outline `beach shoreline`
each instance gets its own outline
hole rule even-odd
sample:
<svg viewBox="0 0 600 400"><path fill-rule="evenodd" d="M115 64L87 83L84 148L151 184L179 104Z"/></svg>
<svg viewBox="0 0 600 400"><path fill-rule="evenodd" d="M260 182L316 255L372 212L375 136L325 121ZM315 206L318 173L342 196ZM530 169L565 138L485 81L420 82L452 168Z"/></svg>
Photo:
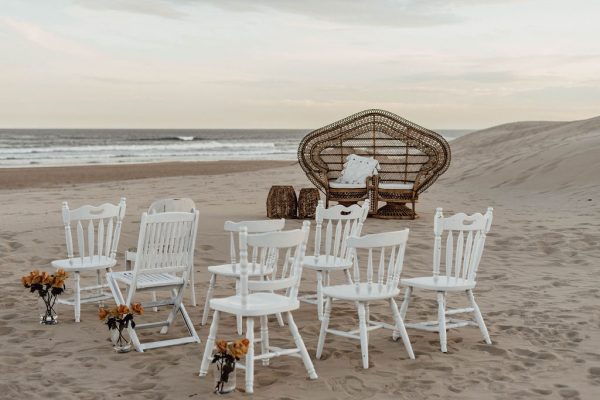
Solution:
<svg viewBox="0 0 600 400"><path fill-rule="evenodd" d="M93 165L67 166L45 166L0 168L0 190L22 189L29 188L46 188L66 185L135 180L153 178L161 178L185 176L217 175L283 167L297 164L297 161L265 160L242 160L238 161L228 160L226 161L159 162L149 163Z"/></svg>

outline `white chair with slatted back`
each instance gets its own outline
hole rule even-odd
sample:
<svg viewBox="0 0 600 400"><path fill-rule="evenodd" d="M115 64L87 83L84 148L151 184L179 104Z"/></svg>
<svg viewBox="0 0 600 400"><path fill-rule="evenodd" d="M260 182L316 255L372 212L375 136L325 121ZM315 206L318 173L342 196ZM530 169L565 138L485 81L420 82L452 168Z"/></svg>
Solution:
<svg viewBox="0 0 600 400"><path fill-rule="evenodd" d="M168 198L154 201L149 207L148 212L150 214L166 212L189 212L192 210L196 209L194 201L189 198ZM131 270L131 266L136 256L136 248L130 248L125 252L126 270ZM195 288L194 271L193 269L190 278L191 299L191 303L194 307L197 305L195 293ZM153 300L156 300L156 296L153 292ZM153 311L158 311L155 307Z"/></svg>
<svg viewBox="0 0 600 400"><path fill-rule="evenodd" d="M490 206L484 215L477 213L469 216L463 213L456 214L445 219L441 208L437 208L434 220L434 236L433 276L428 276L401 280L401 285L407 287L401 309L401 315L403 319L408 309L413 288L417 288L436 292L438 305L438 319L434 321L406 324L407 327L430 331L439 332L441 351L447 353L447 329L473 325L478 326L486 343L492 344L480 310L474 299L473 290L476 285L476 275L481 258L487 234L491 227L493 210ZM470 307L458 309L446 309L446 292L465 292L467 296ZM446 319L446 315L464 314L473 313L476 321L452 319ZM447 232L445 243L445 271L441 274L440 267L442 255L442 235ZM453 236L458 231L457 239Z"/></svg>
<svg viewBox="0 0 600 400"><path fill-rule="evenodd" d="M172 306L166 320L144 324L138 323L135 328L128 327L129 335L136 350L142 352L147 349L175 345L200 341L182 301L185 288L189 281L194 261L194 251L198 227L198 210L191 210L191 212L172 212L151 214L143 213L141 221L137 253L132 271L112 272L106 275L115 300L119 304L131 305L137 292L165 290L171 292L168 299L146 302L142 302L143 307ZM173 323L178 312L181 314L190 336L180 338L141 343L136 331L140 329L162 327L161 333L165 335ZM119 284L126 285L126 297L121 291Z"/></svg>
<svg viewBox="0 0 600 400"><path fill-rule="evenodd" d="M343 271L346 275L347 282L351 282L350 271L352 267L352 254L347 245L347 239L351 236L360 236L363 224L368 215L370 203L368 199L360 206L356 204L348 207L339 204L329 208L325 208L321 199L318 203L315 216L316 225L315 230L315 241L314 256L305 256L304 267L317 272L317 286L315 295L302 295L298 298L304 302L317 305L318 316L321 321L323 315L323 308L324 304L322 290L324 280L326 285L330 285L330 273L336 271ZM325 224L325 232L322 231Z"/></svg>
<svg viewBox="0 0 600 400"><path fill-rule="evenodd" d="M368 335L370 331L381 328L387 328L400 333L407 351L410 358L414 360L414 353L396 303L394 297L398 295L400 291L398 286L403 265L403 261L409 230L366 235L362 237L350 237L347 244L354 253L353 266L353 283L323 287L323 293L325 297L325 308L317 348L316 356L319 360L323 350L325 339L328 333L348 338L360 340L363 368L367 369L369 365L368 350ZM351 331L342 331L329 328L333 299L349 301L354 301L358 308L359 328ZM388 301L394 323L393 325L383 322L371 320L368 310L369 303L376 301ZM363 260L366 252L366 271L361 271L360 264Z"/></svg>
<svg viewBox="0 0 600 400"><path fill-rule="evenodd" d="M240 294L224 298L215 298L210 300L210 307L213 311L212 321L200 369L200 376L206 375L211 361L221 312L246 317L246 337L250 341L245 365L237 364L240 368L245 369L245 385L247 393L253 393L254 361L263 360L263 364L267 365L270 358L287 355L301 357L310 379L316 379L317 375L309 355L290 312L301 307L297 297L302 271L302 260L304 256L311 222L305 221L302 229L287 231L248 235L245 228L239 233L240 247ZM269 345L268 326L268 316L279 313L286 313L289 328L295 343L295 348L285 349ZM261 281L248 279L254 263L248 261L248 246L251 254L258 253L258 262L275 271L275 278ZM254 356L254 318L259 318L261 326L261 355Z"/></svg>
<svg viewBox="0 0 600 400"><path fill-rule="evenodd" d="M80 323L80 316L81 304L91 302L100 302L112 296L102 290L108 286L102 283L101 270L110 271L116 264L116 254L119 241L122 222L125 214L126 206L125 198L121 198L120 203L116 205L106 203L99 206L92 206L88 205L80 207L74 210L70 210L67 202L63 202L62 213L66 239L67 253L67 259L55 260L50 264L57 269L62 268L66 271L73 273L74 285L74 297L67 299L58 299L59 303L70 305L74 307L75 321ZM80 274L89 271L96 271L96 285L81 287ZM76 248L73 242L72 225L76 231ZM94 292L88 296L82 297L82 292L90 292ZM74 248L77 252L77 256L74 255Z"/></svg>
<svg viewBox="0 0 600 400"><path fill-rule="evenodd" d="M285 225L285 219L277 220L265 220L243 221L238 222L226 221L224 225L224 230L229 233L230 239L230 263L207 267L211 275L207 291L202 320L201 324L206 325L209 313L209 304L212 297L217 277L230 278L235 278L236 282L236 292L239 293L240 265L236 260L237 258L236 239L239 235L240 229L245 228L249 234L276 232L283 230ZM251 268L248 272L250 278L266 279L274 272L268 268L264 268L261 264L256 262L257 254L253 254ZM238 334L242 335L242 321L241 317L237 317L237 328ZM277 316L281 326L283 326L283 322L280 315Z"/></svg>

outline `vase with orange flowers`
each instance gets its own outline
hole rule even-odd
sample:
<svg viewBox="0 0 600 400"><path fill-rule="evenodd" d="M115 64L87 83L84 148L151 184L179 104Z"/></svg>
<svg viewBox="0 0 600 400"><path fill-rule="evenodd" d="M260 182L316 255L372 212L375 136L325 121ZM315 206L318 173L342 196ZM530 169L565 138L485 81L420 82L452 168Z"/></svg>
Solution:
<svg viewBox="0 0 600 400"><path fill-rule="evenodd" d="M58 296L64 292L65 288L65 281L69 276L63 269L59 269L56 273L52 275L46 272L41 272L37 270L30 271L30 274L22 277L21 281L25 288L29 288L31 293L35 292L39 295L40 313L40 324L53 325L58 323L58 319L57 314L54 308Z"/></svg>
<svg viewBox="0 0 600 400"><path fill-rule="evenodd" d="M119 353L125 353L131 351L131 345L129 341L125 339L123 332L127 327L135 328L134 314L142 315L144 311L142 305L139 303L133 303L130 308L126 305L118 305L115 307L108 309L101 307L99 310L99 319L105 322L111 334L111 339L113 342L115 351Z"/></svg>
<svg viewBox="0 0 600 400"><path fill-rule="evenodd" d="M216 368L214 372L215 387L214 392L219 394L223 394L233 392L236 387L236 382L235 365L238 360L246 354L248 350L249 340L245 338L230 342L223 340L216 340L215 353L212 362Z"/></svg>

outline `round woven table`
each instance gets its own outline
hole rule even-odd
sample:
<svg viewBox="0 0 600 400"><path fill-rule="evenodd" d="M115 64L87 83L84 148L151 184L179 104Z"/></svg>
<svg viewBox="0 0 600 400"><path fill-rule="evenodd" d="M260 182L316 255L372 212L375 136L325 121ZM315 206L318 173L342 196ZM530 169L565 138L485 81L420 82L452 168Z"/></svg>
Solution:
<svg viewBox="0 0 600 400"><path fill-rule="evenodd" d="M296 218L297 214L297 206L298 204L295 191L293 186L272 186L269 192L267 200L267 218Z"/></svg>
<svg viewBox="0 0 600 400"><path fill-rule="evenodd" d="M318 189L314 188L302 188L299 193L298 202L298 218L303 219L311 219L315 217L316 208L320 199L320 194Z"/></svg>

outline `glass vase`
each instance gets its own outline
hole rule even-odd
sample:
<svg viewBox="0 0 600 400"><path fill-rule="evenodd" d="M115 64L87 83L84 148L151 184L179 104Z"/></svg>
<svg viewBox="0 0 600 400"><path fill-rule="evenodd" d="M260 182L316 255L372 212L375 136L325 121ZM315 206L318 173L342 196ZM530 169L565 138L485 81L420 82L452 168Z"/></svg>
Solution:
<svg viewBox="0 0 600 400"><path fill-rule="evenodd" d="M230 373L226 375L222 374L222 368L219 362L213 364L214 393L219 394L225 394L233 392L236 390L236 369L234 363L234 369Z"/></svg>
<svg viewBox="0 0 600 400"><path fill-rule="evenodd" d="M58 323L58 317L55 311L53 302L46 297L40 297L38 300L38 306L40 318L40 324L49 325L54 325Z"/></svg>
<svg viewBox="0 0 600 400"><path fill-rule="evenodd" d="M111 340L114 346L114 350L118 353L126 353L131 351L132 347L130 343L125 338L122 331L118 329L110 329L111 336Z"/></svg>

